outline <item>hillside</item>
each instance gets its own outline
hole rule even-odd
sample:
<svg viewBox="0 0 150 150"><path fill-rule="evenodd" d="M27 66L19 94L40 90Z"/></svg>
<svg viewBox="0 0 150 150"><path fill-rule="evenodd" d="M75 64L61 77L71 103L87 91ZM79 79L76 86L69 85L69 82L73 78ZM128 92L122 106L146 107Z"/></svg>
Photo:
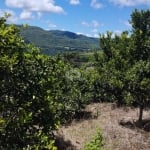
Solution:
<svg viewBox="0 0 150 150"><path fill-rule="evenodd" d="M67 31L53 30L48 31L41 29L43 28L33 26L29 26L26 28L21 27L23 26L19 26L19 27L21 31L21 35L24 37L25 41L26 42L33 43L37 46L41 48L42 48L43 52L47 54L51 54L63 51L85 51L89 50L98 49L99 47L99 42L97 38L89 37L83 35L79 35L75 33Z"/></svg>

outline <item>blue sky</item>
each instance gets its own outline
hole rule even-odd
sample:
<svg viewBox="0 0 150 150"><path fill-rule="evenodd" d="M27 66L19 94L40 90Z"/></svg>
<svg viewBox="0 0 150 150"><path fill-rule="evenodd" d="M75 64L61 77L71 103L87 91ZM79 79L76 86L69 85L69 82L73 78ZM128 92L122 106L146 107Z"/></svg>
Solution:
<svg viewBox="0 0 150 150"><path fill-rule="evenodd" d="M22 24L27 24L40 27L46 30L65 30L94 37L98 37L99 33L104 33L107 31L111 31L118 34L125 30L130 30L131 26L129 23L130 15L135 8L140 9L150 9L150 0L0 0L0 17L5 13L3 12L9 12L12 16L8 20L9 23Z"/></svg>

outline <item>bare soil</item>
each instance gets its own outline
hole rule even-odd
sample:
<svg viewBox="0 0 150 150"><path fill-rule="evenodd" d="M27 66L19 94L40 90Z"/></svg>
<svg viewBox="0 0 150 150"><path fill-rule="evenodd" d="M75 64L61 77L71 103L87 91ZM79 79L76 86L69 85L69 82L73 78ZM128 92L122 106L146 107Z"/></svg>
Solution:
<svg viewBox="0 0 150 150"><path fill-rule="evenodd" d="M150 150L150 110L144 110L143 117L143 126L139 126L136 121L138 117L139 110L136 108L122 107L118 108L115 104L105 103L94 103L96 104L92 104L88 105L82 114L78 119L76 119L70 124L66 126L62 126L57 132L58 142L60 146L59 150L83 150L84 144L90 140L97 131L97 129L101 129L102 131L103 136L105 140L104 150Z"/></svg>

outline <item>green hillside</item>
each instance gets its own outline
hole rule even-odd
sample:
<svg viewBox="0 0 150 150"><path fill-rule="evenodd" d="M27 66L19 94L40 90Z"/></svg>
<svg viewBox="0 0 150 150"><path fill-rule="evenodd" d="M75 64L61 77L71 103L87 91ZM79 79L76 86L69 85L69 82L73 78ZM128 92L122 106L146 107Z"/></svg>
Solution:
<svg viewBox="0 0 150 150"><path fill-rule="evenodd" d="M19 27L21 31L21 35L24 37L25 41L25 42L29 42L33 43L37 46L41 48L42 48L43 52L47 54L51 54L63 51L86 51L96 49L100 48L99 47L99 42L97 38L89 37L83 35L79 35L75 33L67 31L53 30L48 31L44 30L41 28L33 26L29 26L26 28L21 27L23 26L19 26Z"/></svg>

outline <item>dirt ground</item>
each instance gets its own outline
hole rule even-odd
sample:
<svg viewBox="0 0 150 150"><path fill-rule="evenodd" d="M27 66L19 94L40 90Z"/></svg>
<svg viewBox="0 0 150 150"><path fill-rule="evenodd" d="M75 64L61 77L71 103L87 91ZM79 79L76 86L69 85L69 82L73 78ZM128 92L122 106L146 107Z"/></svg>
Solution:
<svg viewBox="0 0 150 150"><path fill-rule="evenodd" d="M57 133L59 143L60 147L59 149L62 150L83 150L84 144L90 140L97 131L97 129L101 129L103 136L105 140L104 150L150 150L150 110L145 110L143 114L143 120L145 121L145 125L139 128L136 122L139 113L138 109L126 107L117 108L114 104L106 103L94 103L96 104L91 104L87 106L84 112L81 116L81 118L75 120L71 123L66 126L62 126Z"/></svg>

